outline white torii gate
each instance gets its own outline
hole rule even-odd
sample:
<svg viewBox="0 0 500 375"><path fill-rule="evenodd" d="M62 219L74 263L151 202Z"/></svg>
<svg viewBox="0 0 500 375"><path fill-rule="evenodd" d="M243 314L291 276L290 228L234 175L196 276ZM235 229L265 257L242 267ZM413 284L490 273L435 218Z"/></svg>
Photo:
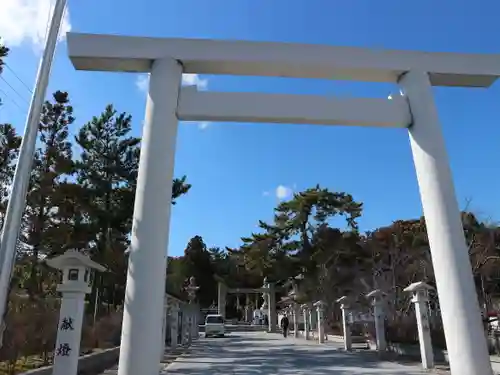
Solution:
<svg viewBox="0 0 500 375"><path fill-rule="evenodd" d="M173 172L178 121L219 121L374 126L408 129L432 255L452 373L456 375L487 375L492 373L455 192L444 142L432 93L431 86L489 87L500 74L500 55L412 52L297 44L133 37L68 33L69 55L76 69L99 71L151 72L143 132L126 290L119 368L119 375L157 375L160 356L162 316L168 240ZM317 96L248 93L198 92L194 87L181 88L182 73L217 74L337 79L398 83L404 92L391 99L345 99Z"/></svg>

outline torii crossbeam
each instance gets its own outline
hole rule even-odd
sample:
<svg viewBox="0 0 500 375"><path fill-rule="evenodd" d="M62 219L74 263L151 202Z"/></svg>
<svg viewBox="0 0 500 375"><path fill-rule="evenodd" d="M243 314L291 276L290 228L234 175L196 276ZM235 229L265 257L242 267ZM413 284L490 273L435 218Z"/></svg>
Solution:
<svg viewBox="0 0 500 375"><path fill-rule="evenodd" d="M137 72L151 72L143 132L126 290L119 369L119 375L157 375L159 366L166 255L170 217L171 193L178 120L197 120L351 125L408 128L410 140L427 228L452 373L456 375L487 375L492 373L474 284L457 201L445 146L432 93L431 86L489 87L500 75L500 55L490 55L379 50L358 48L277 43L133 37L68 33L69 56L78 70ZM311 96L244 93L198 92L192 88L180 88L182 73L219 74L338 79L398 83L405 94L391 99L346 99Z"/></svg>

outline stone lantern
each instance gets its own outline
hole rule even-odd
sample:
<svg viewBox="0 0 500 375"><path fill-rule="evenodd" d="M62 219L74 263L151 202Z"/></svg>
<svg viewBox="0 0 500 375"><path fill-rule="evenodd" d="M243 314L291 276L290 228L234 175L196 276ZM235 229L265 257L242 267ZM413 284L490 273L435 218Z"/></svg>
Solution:
<svg viewBox="0 0 500 375"><path fill-rule="evenodd" d="M46 261L47 265L54 269L61 270L63 275L61 284L57 285L57 291L62 294L60 313L56 344L54 355L53 375L77 375L78 363L80 348L81 334L85 303L85 295L91 292L91 273L93 270L103 272L107 269L99 264L93 261L87 256L75 250L68 250L64 254Z"/></svg>
<svg viewBox="0 0 500 375"><path fill-rule="evenodd" d="M263 302L263 303L260 309L263 311L268 308L268 292L266 291L262 294ZM268 281L267 277L264 277L262 288L268 288Z"/></svg>
<svg viewBox="0 0 500 375"><path fill-rule="evenodd" d="M349 322L349 318L348 316L351 309L351 302L350 298L346 296L341 296L336 302L340 304L340 306L342 313L343 332L344 344L344 349L351 352L352 348L351 327Z"/></svg>
<svg viewBox="0 0 500 375"><path fill-rule="evenodd" d="M385 319L383 305L384 300L383 300L386 295L382 290L376 289L367 294L366 297L370 300L373 307L373 311L375 330L377 351L382 352L386 351L387 345L385 334Z"/></svg>
<svg viewBox="0 0 500 375"><path fill-rule="evenodd" d="M288 295L292 301L291 308L293 319L294 333L294 337L297 338L299 337L299 326L300 308L299 302L301 298L301 293L299 283L303 279L303 275L301 274L297 276L292 280L292 289Z"/></svg>
<svg viewBox="0 0 500 375"><path fill-rule="evenodd" d="M200 287L196 284L196 280L194 276L189 277L189 282L185 289L188 295L189 304L188 309L188 341L190 342L193 337L198 337L198 319L196 309L194 305L194 302L196 298L196 294Z"/></svg>
<svg viewBox="0 0 500 375"><path fill-rule="evenodd" d="M309 317L310 309L308 304L303 304L299 307L302 309L304 322L304 338L307 340L309 340L309 332L311 328L310 325Z"/></svg>
<svg viewBox="0 0 500 375"><path fill-rule="evenodd" d="M317 311L317 328L318 340L319 344L324 343L325 339L324 312L326 304L321 300L319 300L313 304Z"/></svg>
<svg viewBox="0 0 500 375"><path fill-rule="evenodd" d="M201 288L196 284L196 280L194 276L189 277L189 281L188 286L185 287L186 292L187 290L188 295L188 299L190 304L192 304L196 298L196 292Z"/></svg>
<svg viewBox="0 0 500 375"><path fill-rule="evenodd" d="M430 326L428 308L427 304L428 300L427 293L434 288L423 282L415 282L406 287L404 291L412 294L412 301L414 304L416 316L422 364L424 369L430 369L434 367L434 356L430 332Z"/></svg>

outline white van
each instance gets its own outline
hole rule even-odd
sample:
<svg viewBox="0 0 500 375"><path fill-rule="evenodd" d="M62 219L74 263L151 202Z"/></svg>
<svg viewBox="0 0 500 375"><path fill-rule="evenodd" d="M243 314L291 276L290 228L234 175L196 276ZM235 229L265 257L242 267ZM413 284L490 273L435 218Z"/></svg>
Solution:
<svg viewBox="0 0 500 375"><path fill-rule="evenodd" d="M216 336L220 337L224 337L225 334L224 319L221 315L207 315L205 321L205 337Z"/></svg>

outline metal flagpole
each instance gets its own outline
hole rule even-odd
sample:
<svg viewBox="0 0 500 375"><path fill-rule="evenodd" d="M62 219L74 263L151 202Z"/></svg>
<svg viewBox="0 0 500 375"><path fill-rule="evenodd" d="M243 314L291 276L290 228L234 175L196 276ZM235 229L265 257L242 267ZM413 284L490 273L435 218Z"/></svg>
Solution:
<svg viewBox="0 0 500 375"><path fill-rule="evenodd" d="M27 192L36 145L39 122L47 88L58 36L67 1L68 0L56 0L48 34L38 71L35 85L25 126L25 130L20 148L19 155L11 187L11 191L0 239L0 347L2 343L5 326L4 318L7 310L9 288L13 267L15 263L16 247L21 225L22 216L25 208Z"/></svg>

